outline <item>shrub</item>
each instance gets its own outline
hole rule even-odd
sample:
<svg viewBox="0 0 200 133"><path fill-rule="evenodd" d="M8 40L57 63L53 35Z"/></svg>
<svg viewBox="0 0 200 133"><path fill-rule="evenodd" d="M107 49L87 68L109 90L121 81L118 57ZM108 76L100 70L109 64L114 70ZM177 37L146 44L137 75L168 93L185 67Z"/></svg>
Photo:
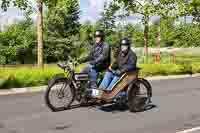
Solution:
<svg viewBox="0 0 200 133"><path fill-rule="evenodd" d="M182 65L172 64L142 64L138 66L142 68L140 72L140 76L144 77L148 76L161 75L171 75L184 74L191 73L191 69L188 68L190 68L189 65L187 69L186 70L186 66Z"/></svg>
<svg viewBox="0 0 200 133"><path fill-rule="evenodd" d="M197 63L192 63L191 67L192 65L192 73L200 73L200 62L195 62Z"/></svg>
<svg viewBox="0 0 200 133"><path fill-rule="evenodd" d="M49 79L51 79L53 75L60 73L63 73L63 70L53 64L54 65L46 65L43 70L36 67L27 67L29 66L11 68L5 67L7 68L0 68L0 89L23 87L35 86L46 85ZM139 67L141 67L140 76L143 77L159 75L172 75L185 74L196 73L200 73L200 63L194 63L192 64L144 64L140 64ZM80 72L86 64L85 64L78 66L76 69L77 72Z"/></svg>
<svg viewBox="0 0 200 133"><path fill-rule="evenodd" d="M52 77L54 75L58 73L63 73L63 70L58 67L55 65L46 65L43 70L36 67L26 67L4 68L0 68L0 89L3 88L3 89L19 87L27 87L32 86L45 85ZM79 71L85 66L84 64L79 66L76 69L77 72L81 72Z"/></svg>

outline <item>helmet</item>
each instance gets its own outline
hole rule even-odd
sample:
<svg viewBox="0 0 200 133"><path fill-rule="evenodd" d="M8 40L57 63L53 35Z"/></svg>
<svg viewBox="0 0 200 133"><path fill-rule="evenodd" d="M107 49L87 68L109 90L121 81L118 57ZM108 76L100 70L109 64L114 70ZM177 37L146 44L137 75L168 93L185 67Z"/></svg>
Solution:
<svg viewBox="0 0 200 133"><path fill-rule="evenodd" d="M127 38L123 38L120 43L120 45L125 45L130 46L130 40Z"/></svg>
<svg viewBox="0 0 200 133"><path fill-rule="evenodd" d="M103 40L104 36L104 32L101 30L96 30L95 35L95 37L101 37Z"/></svg>

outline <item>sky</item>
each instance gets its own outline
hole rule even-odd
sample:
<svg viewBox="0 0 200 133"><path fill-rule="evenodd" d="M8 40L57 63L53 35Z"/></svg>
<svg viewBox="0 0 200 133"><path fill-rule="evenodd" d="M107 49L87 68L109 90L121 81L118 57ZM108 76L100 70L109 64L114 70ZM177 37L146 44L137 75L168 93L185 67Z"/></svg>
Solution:
<svg viewBox="0 0 200 133"><path fill-rule="evenodd" d="M80 0L81 16L81 21L85 21L89 20L93 22L97 20L99 17L99 13L103 10L104 2L106 0Z"/></svg>
<svg viewBox="0 0 200 133"><path fill-rule="evenodd" d="M94 22L100 17L99 14L103 9L104 1L106 0L80 0L80 6L81 14L80 21L83 22L87 21L88 20ZM23 12L17 9L18 8L10 7L7 12L3 12L0 8L0 24L7 24L12 23L17 20L23 18ZM32 16L35 20L36 18L36 14L33 14ZM35 2L33 2L34 7L35 6ZM33 1L35 0L31 0L29 1Z"/></svg>
<svg viewBox="0 0 200 133"><path fill-rule="evenodd" d="M92 22L94 22L100 18L100 12L103 11L104 2L107 1L111 1L109 0L80 0L80 7L81 13L80 22L84 22L88 20ZM23 12L17 9L18 8L10 7L7 12L3 12L0 8L0 27L6 24L11 24L17 20L22 19L23 19ZM135 16L131 16L124 20L127 22L136 23L137 23L141 21L141 17L136 15L137 16L133 15ZM36 6L35 0L30 0L28 1L32 2L33 7L37 7ZM36 13L32 15L33 19L36 19ZM156 17L152 17L151 20L154 20L155 18Z"/></svg>

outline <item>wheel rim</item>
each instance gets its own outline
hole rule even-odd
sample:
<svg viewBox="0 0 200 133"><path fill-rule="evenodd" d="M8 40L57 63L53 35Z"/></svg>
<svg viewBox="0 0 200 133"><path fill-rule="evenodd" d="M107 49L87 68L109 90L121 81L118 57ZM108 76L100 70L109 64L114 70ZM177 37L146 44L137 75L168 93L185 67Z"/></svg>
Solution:
<svg viewBox="0 0 200 133"><path fill-rule="evenodd" d="M65 82L59 82L52 86L51 91L49 93L49 101L50 101L52 106L55 108L64 108L68 107L71 102L73 98L73 93L72 93L70 85Z"/></svg>
<svg viewBox="0 0 200 133"><path fill-rule="evenodd" d="M135 93L134 96L135 94L134 103L137 108L138 107L143 107L148 104L149 100L149 96L148 93L149 95L147 87L141 82L137 82L136 85L136 89L135 87L136 91L133 93Z"/></svg>

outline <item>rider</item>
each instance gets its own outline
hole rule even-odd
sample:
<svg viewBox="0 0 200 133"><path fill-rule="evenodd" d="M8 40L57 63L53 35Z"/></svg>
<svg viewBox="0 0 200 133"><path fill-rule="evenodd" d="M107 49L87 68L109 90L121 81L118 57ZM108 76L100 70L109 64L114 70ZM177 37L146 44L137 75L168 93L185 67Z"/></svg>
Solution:
<svg viewBox="0 0 200 133"><path fill-rule="evenodd" d="M101 30L97 30L95 33L95 43L91 50L90 49L90 54L86 57L80 60L80 63L89 62L89 65L81 72L83 73L87 73L89 74L90 84L90 89L97 89L97 80L96 82L97 76L97 72L100 72L105 70L109 67L111 59L111 54L110 47L109 45L104 43L104 32Z"/></svg>
<svg viewBox="0 0 200 133"><path fill-rule="evenodd" d="M135 53L131 50L131 44L128 38L123 38L120 43L120 47L119 52L114 63L113 63L104 76L104 77L101 83L99 88L104 90L111 91L112 91L112 87L120 78L124 73L135 70L136 69L137 57Z"/></svg>

